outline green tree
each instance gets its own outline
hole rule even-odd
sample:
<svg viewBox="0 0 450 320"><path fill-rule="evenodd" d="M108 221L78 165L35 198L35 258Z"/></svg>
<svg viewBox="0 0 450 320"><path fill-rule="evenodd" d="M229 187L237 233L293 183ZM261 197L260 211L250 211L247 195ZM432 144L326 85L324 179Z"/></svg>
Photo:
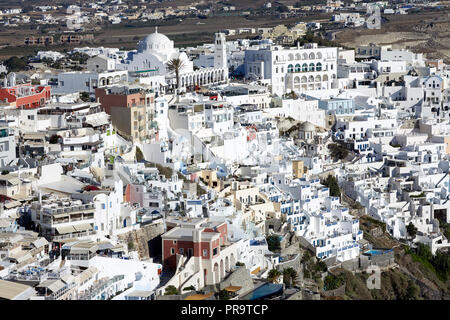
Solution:
<svg viewBox="0 0 450 320"><path fill-rule="evenodd" d="M440 277L442 280L447 281L450 270L450 257L448 253L444 253L440 251L437 251L435 257L434 255L432 263L435 268L437 273Z"/></svg>
<svg viewBox="0 0 450 320"><path fill-rule="evenodd" d="M181 70L185 67L185 62L178 58L173 58L167 62L167 68L169 72L174 72L176 77L176 87L179 88L179 75Z"/></svg>
<svg viewBox="0 0 450 320"><path fill-rule="evenodd" d="M183 288L183 291L190 291L195 290L195 287L193 285Z"/></svg>
<svg viewBox="0 0 450 320"><path fill-rule="evenodd" d="M4 66L7 67L8 71L11 72L16 72L24 70L27 65L27 61L25 57L19 58L17 56L13 56L3 62Z"/></svg>
<svg viewBox="0 0 450 320"><path fill-rule="evenodd" d="M218 299L219 300L229 300L231 297L229 292L228 291L223 289L224 290L221 290L217 293L215 295Z"/></svg>
<svg viewBox="0 0 450 320"><path fill-rule="evenodd" d="M331 155L336 161L345 159L348 155L348 151L343 145L333 143L328 145L328 149L330 150Z"/></svg>
<svg viewBox="0 0 450 320"><path fill-rule="evenodd" d="M165 294L163 295L178 295L179 293L175 286L171 285L170 285L168 286L167 286L165 290Z"/></svg>
<svg viewBox="0 0 450 320"><path fill-rule="evenodd" d="M340 287L343 283L343 279L340 277L339 277L332 275L327 275L324 280L324 288L326 291L330 290L334 290Z"/></svg>
<svg viewBox="0 0 450 320"><path fill-rule="evenodd" d="M140 148L136 146L136 159L138 162L144 160L144 156Z"/></svg>
<svg viewBox="0 0 450 320"><path fill-rule="evenodd" d="M411 221L407 226L406 228L407 230L408 235L411 237L411 241L412 240L414 239L416 235L418 230Z"/></svg>
<svg viewBox="0 0 450 320"><path fill-rule="evenodd" d="M85 102L90 102L91 100L88 92L81 92L80 95L80 99Z"/></svg>
<svg viewBox="0 0 450 320"><path fill-rule="evenodd" d="M340 196L341 192L336 177L330 174L325 181L322 181L322 184L326 186L330 189L330 196L336 197Z"/></svg>
<svg viewBox="0 0 450 320"><path fill-rule="evenodd" d="M427 245L420 243L417 248L417 255L422 258L429 261L432 261L433 257L430 247Z"/></svg>
<svg viewBox="0 0 450 320"><path fill-rule="evenodd" d="M418 296L420 292L420 289L415 285L411 282L409 282L409 284L406 290L406 292L403 298L406 300L417 300Z"/></svg>
<svg viewBox="0 0 450 320"><path fill-rule="evenodd" d="M280 241L279 236L275 235L271 235L266 238L266 240L268 245L268 249L271 251L276 251L280 249Z"/></svg>
<svg viewBox="0 0 450 320"><path fill-rule="evenodd" d="M288 286L292 286L296 284L296 282L297 272L291 267L283 270L283 282Z"/></svg>
<svg viewBox="0 0 450 320"><path fill-rule="evenodd" d="M267 278L270 282L274 283L278 279L281 274L277 269L271 269L268 274L268 278Z"/></svg>
<svg viewBox="0 0 450 320"><path fill-rule="evenodd" d="M56 144L58 143L58 139L61 137L55 134L54 134L49 138L49 142L52 144Z"/></svg>
<svg viewBox="0 0 450 320"><path fill-rule="evenodd" d="M277 12L284 13L289 12L289 8L288 10L287 6L283 5L281 5L277 7L276 10Z"/></svg>

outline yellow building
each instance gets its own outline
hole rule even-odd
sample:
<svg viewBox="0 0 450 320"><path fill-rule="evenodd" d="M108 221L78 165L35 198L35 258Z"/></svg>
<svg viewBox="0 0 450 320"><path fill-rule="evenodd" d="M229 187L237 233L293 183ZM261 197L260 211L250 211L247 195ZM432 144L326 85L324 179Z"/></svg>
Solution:
<svg viewBox="0 0 450 320"><path fill-rule="evenodd" d="M297 160L295 161L293 161L292 164L293 174L295 178L302 178L304 174L304 165L303 161Z"/></svg>

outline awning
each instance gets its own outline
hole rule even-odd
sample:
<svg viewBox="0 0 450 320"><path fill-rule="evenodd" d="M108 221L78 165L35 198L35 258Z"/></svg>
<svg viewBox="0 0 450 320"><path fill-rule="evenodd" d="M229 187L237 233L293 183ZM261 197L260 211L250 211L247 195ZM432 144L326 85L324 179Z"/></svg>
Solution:
<svg viewBox="0 0 450 320"><path fill-rule="evenodd" d="M229 286L223 289L229 292L236 292L238 291L243 287L239 286Z"/></svg>
<svg viewBox="0 0 450 320"><path fill-rule="evenodd" d="M95 267L90 267L78 275L77 280L78 278L78 283L81 284L85 282L89 279L93 277L98 271L99 270Z"/></svg>
<svg viewBox="0 0 450 320"><path fill-rule="evenodd" d="M55 227L55 228L59 234L64 234L76 232L75 228L72 226L59 226Z"/></svg>
<svg viewBox="0 0 450 320"><path fill-rule="evenodd" d="M33 242L31 243L37 248L39 248L44 246L48 244L48 242L45 238L41 237L42 238L39 238Z"/></svg>
<svg viewBox="0 0 450 320"><path fill-rule="evenodd" d="M70 215L66 213L62 213L60 214L56 214L52 216L55 218L60 218L67 217Z"/></svg>
<svg viewBox="0 0 450 320"><path fill-rule="evenodd" d="M259 273L260 271L260 267L257 267L256 269L251 272L251 274L255 275Z"/></svg>
<svg viewBox="0 0 450 320"><path fill-rule="evenodd" d="M73 283L75 280L75 276L74 276L70 274L65 274L60 277L62 281L66 283L67 284Z"/></svg>
<svg viewBox="0 0 450 320"><path fill-rule="evenodd" d="M60 290L66 286L61 280L46 280L39 284L37 287L44 288L46 288L50 290L54 293Z"/></svg>
<svg viewBox="0 0 450 320"><path fill-rule="evenodd" d="M99 250L103 250L110 249L114 247L110 242L99 242L101 243L97 243L98 249Z"/></svg>
<svg viewBox="0 0 450 320"><path fill-rule="evenodd" d="M17 207L22 205L21 202L17 201L11 201L9 202L4 204L4 207L7 209L14 208L12 207Z"/></svg>
<svg viewBox="0 0 450 320"><path fill-rule="evenodd" d="M79 232L88 230L92 230L93 228L94 227L90 224L80 224L78 225L74 225L75 230Z"/></svg>
<svg viewBox="0 0 450 320"><path fill-rule="evenodd" d="M29 253L25 253L27 254L20 256L16 258L15 258L19 264L20 263L21 263L33 258Z"/></svg>
<svg viewBox="0 0 450 320"><path fill-rule="evenodd" d="M187 297L183 300L204 300L210 297L215 294L212 292L211 292L207 294L194 294Z"/></svg>
<svg viewBox="0 0 450 320"><path fill-rule="evenodd" d="M125 252L125 248L122 245L118 245L116 246L112 248L111 247L111 251L116 252Z"/></svg>

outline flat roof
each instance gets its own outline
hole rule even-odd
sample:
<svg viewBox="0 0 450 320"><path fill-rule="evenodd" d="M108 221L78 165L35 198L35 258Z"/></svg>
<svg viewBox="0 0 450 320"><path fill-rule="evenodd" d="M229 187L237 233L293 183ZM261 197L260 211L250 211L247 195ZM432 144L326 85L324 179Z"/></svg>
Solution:
<svg viewBox="0 0 450 320"><path fill-rule="evenodd" d="M11 300L13 299L19 295L30 289L33 289L30 286L10 281L2 280L0 280L0 298Z"/></svg>
<svg viewBox="0 0 450 320"><path fill-rule="evenodd" d="M154 291L146 291L140 290L136 290L132 292L131 293L126 295L128 297L150 297L153 292Z"/></svg>

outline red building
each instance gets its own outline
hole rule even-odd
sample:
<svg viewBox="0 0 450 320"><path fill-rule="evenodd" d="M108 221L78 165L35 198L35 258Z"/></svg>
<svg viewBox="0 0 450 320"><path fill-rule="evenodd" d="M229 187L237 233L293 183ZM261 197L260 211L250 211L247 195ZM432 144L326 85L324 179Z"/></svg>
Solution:
<svg viewBox="0 0 450 320"><path fill-rule="evenodd" d="M163 248L162 252L163 256L163 265L167 268L176 268L176 255L178 254L183 255L189 258L192 256L204 259L211 259L216 256L220 255L221 246L225 245L227 237L227 226L226 222L216 223L205 222L202 220L198 222L199 223L186 221L178 226L172 227L169 222L167 224L169 231L162 236L163 242Z"/></svg>
<svg viewBox="0 0 450 320"><path fill-rule="evenodd" d="M240 241L229 241L227 223L225 220L217 221L207 221L210 219L200 218L178 218L172 219L168 218L166 221L168 231L161 236L162 240L162 252L163 268L175 270L175 274L167 284L173 285L181 290L182 287L194 286L198 291L205 286L217 284L221 282L236 264L236 259L241 243ZM159 293L163 294L162 289Z"/></svg>
<svg viewBox="0 0 450 320"><path fill-rule="evenodd" d="M9 87L0 88L0 101L4 103L14 104L17 108L26 109L32 109L40 107L45 105L51 98L51 86L33 86L30 84L23 84Z"/></svg>

